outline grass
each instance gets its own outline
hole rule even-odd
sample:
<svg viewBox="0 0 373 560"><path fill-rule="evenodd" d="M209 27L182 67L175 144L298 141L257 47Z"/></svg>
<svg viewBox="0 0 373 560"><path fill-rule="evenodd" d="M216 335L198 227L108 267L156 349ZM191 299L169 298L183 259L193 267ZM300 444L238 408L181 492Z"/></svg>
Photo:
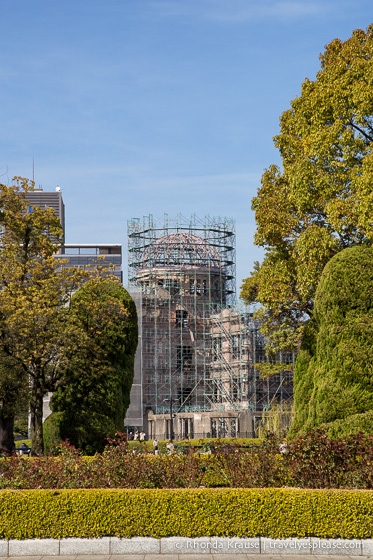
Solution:
<svg viewBox="0 0 373 560"><path fill-rule="evenodd" d="M20 439L15 441L16 447L18 448L24 443L29 447L31 447L31 439Z"/></svg>

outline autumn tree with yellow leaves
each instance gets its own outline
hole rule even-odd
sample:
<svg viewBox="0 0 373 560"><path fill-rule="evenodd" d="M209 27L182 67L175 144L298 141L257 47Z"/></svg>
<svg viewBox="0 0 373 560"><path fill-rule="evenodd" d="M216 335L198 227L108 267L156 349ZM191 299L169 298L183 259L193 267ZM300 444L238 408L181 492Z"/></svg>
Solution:
<svg viewBox="0 0 373 560"><path fill-rule="evenodd" d="M97 267L91 272L61 267L61 262L54 258L62 246L62 228L59 220L51 208L30 207L26 194L34 189L33 182L17 177L12 186L0 185L0 423L0 453L11 453L14 446L13 430L14 416L20 406L30 406L32 452L37 455L43 454L43 397L50 392L55 392L63 375L65 384L69 382L67 372L75 371L80 377L78 384L105 383L105 372L111 374L112 386L117 393L112 396L118 407L112 407L111 413L116 415L114 422L118 427L118 415L122 414L122 423L128 402L133 373L133 358L137 341L137 319L133 301L110 273ZM96 289L95 300L86 286L93 284ZM96 409L105 408L104 397L101 403L95 401ZM88 317L95 329L87 328ZM122 299L112 296L119 291ZM103 318L107 319L98 326L99 318ZM100 386L96 392L100 396ZM101 386L101 394L106 393ZM128 335L130 342L125 344Z"/></svg>
<svg viewBox="0 0 373 560"><path fill-rule="evenodd" d="M30 410L32 448L37 455L43 452L42 418L43 414L43 397L55 388L63 358L62 349L65 343L64 331L68 316L71 294L82 284L84 273L73 269L59 269L59 264L53 256L61 248L63 231L59 220L51 208L30 207L26 197L27 193L33 190L33 183L25 179L17 178L12 186L0 185L0 225L1 229L0 252L0 386L2 406L0 413L0 436L0 448L6 452L10 452L9 446L12 436L9 432L18 401L27 390Z"/></svg>
<svg viewBox="0 0 373 560"><path fill-rule="evenodd" d="M272 164L263 174L260 188L252 203L257 225L254 243L266 249L262 264L257 263L250 277L244 280L241 291L242 298L248 303L256 301L262 304L259 314L263 322L262 330L268 337L268 352L274 354L280 349L297 350L307 320L313 315L314 297L324 265L336 254L347 247L358 244L372 245L373 234L373 24L365 30L355 30L347 41L336 39L326 46L324 53L320 55L321 67L314 80L306 79L302 85L301 95L292 101L290 109L283 113L280 120L280 132L273 140L282 157L282 168Z"/></svg>

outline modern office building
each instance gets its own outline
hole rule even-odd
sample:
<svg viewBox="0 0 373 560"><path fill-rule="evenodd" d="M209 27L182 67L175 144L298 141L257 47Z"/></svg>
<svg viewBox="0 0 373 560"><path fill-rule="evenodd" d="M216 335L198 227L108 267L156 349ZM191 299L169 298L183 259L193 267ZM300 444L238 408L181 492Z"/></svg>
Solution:
<svg viewBox="0 0 373 560"><path fill-rule="evenodd" d="M79 268L87 270L91 270L95 267L101 267L118 278L122 284L123 280L122 265L122 244L65 244L60 253L54 257L61 262L61 266L65 268Z"/></svg>
<svg viewBox="0 0 373 560"><path fill-rule="evenodd" d="M193 215L189 220L180 215L175 219L155 220L152 216L131 220L128 225L128 242L129 290L135 299L139 319L140 337L135 369L135 380L125 422L128 427L143 427L150 437L193 437L251 435L254 430L255 420L275 399L280 402L291 397L292 391L291 375L285 368L282 374L265 381L260 379L254 364L265 358L264 341L250 310L237 305L235 294L235 225L231 219L206 217L203 221Z"/></svg>
<svg viewBox="0 0 373 560"><path fill-rule="evenodd" d="M123 283L122 262L122 244L65 244L55 258L61 261L61 266L68 268L72 267L76 268L89 269L100 266L106 268ZM40 188L28 192L26 197L30 204L30 209L35 206L42 207L51 207L59 218L63 229L63 239L65 239L65 208L60 187L56 187L56 191L45 191Z"/></svg>
<svg viewBox="0 0 373 560"><path fill-rule="evenodd" d="M63 229L63 240L65 236L65 208L62 196L62 193L59 187L56 187L55 191L45 191L41 188L36 189L27 193L26 197L30 204L29 208L31 209L33 206L37 206L43 208L49 207L53 209L55 213L59 218Z"/></svg>

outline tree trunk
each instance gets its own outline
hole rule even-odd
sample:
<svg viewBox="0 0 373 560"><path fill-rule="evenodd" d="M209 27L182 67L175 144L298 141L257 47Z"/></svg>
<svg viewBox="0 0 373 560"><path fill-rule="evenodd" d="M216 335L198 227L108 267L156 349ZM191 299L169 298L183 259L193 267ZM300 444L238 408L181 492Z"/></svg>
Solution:
<svg viewBox="0 0 373 560"><path fill-rule="evenodd" d="M15 447L14 436L14 415L7 415L5 418L0 411L0 454L11 455L14 451Z"/></svg>
<svg viewBox="0 0 373 560"><path fill-rule="evenodd" d="M32 394L30 403L31 435L31 454L37 456L42 455L44 451L43 436L43 393L40 387L36 383L32 389Z"/></svg>

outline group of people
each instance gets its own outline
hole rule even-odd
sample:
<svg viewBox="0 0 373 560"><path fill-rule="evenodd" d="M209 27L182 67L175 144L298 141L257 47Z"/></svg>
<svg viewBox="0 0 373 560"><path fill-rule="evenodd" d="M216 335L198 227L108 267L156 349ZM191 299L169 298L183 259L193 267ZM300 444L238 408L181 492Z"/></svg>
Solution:
<svg viewBox="0 0 373 560"><path fill-rule="evenodd" d="M133 440L138 441L145 441L145 439L146 435L144 431L139 432L136 428L134 434L131 430L128 435L128 440L131 441Z"/></svg>
<svg viewBox="0 0 373 560"><path fill-rule="evenodd" d="M175 446L171 440L169 440L166 445L167 453L169 455L175 452ZM159 453L158 441L156 437L153 441L153 450L155 455L158 455Z"/></svg>
<svg viewBox="0 0 373 560"><path fill-rule="evenodd" d="M131 441L137 441L144 442L146 437L146 435L144 431L139 432L136 428L135 432L130 431L128 434L128 440ZM167 453L169 455L175 452L175 446L171 440L169 440L166 445ZM153 451L155 455L159 455L159 448L158 439L154 437L153 444Z"/></svg>

